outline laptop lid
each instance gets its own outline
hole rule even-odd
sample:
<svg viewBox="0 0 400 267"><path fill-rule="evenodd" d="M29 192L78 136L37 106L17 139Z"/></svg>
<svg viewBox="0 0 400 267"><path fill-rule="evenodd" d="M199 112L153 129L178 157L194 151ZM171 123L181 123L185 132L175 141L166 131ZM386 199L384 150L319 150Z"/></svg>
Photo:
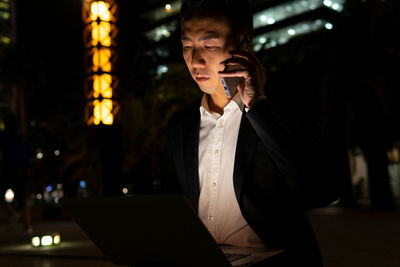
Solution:
<svg viewBox="0 0 400 267"><path fill-rule="evenodd" d="M64 199L61 205L69 212L76 222L88 236L103 252L109 258L116 264L141 266L146 265L202 267L206 266L227 267L231 265L183 195L133 195L135 196L80 199Z"/></svg>

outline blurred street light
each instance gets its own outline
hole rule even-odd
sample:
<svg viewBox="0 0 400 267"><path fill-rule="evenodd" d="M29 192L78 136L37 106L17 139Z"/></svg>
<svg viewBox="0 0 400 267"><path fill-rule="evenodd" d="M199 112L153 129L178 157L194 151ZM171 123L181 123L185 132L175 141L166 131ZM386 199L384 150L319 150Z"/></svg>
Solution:
<svg viewBox="0 0 400 267"><path fill-rule="evenodd" d="M12 203L14 199L14 193L12 189L8 189L5 194L5 201L8 203Z"/></svg>
<svg viewBox="0 0 400 267"><path fill-rule="evenodd" d="M38 152L36 155L37 160L38 159L42 159L44 155L42 152Z"/></svg>
<svg viewBox="0 0 400 267"><path fill-rule="evenodd" d="M61 244L61 239L60 234L56 233L56 234L49 235L37 236L32 237L31 242L32 246L35 247L42 247L57 246Z"/></svg>

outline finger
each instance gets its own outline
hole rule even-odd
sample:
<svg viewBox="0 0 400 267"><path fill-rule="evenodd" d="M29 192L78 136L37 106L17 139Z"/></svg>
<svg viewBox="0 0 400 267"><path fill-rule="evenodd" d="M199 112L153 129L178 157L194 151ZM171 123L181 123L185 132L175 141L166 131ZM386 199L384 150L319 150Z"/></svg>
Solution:
<svg viewBox="0 0 400 267"><path fill-rule="evenodd" d="M229 53L229 54L237 56L246 57L252 56L251 55L251 53L249 51L236 49L237 50L232 50L228 51Z"/></svg>
<svg viewBox="0 0 400 267"><path fill-rule="evenodd" d="M242 67L248 69L246 68L250 68L253 66L244 58L236 58L233 57L229 58L220 63L221 64L226 66L229 65L238 65Z"/></svg>
<svg viewBox="0 0 400 267"><path fill-rule="evenodd" d="M219 72L219 76L222 77L243 77L244 79L248 79L250 78L250 74L248 70L244 69L240 70L236 70L222 71Z"/></svg>
<svg viewBox="0 0 400 267"><path fill-rule="evenodd" d="M257 62L256 57L253 53L249 51L239 50L232 50L228 52L232 55L230 56L237 57L246 58L248 60L252 63Z"/></svg>

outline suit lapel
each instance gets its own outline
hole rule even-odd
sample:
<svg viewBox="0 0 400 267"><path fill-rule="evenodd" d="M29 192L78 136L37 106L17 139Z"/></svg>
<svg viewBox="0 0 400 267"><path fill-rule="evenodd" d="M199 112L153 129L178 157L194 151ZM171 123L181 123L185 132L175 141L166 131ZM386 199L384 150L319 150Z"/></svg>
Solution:
<svg viewBox="0 0 400 267"><path fill-rule="evenodd" d="M185 184L189 194L187 196L191 198L190 200L197 212L198 207L199 195L199 185L198 162L198 146L199 138L200 116L200 112L197 105L197 110L196 110L187 114L193 114L187 118L184 129L183 134L183 150L185 175L186 179Z"/></svg>
<svg viewBox="0 0 400 267"><path fill-rule="evenodd" d="M241 193L244 180L245 180L248 169L249 164L253 156L256 146L258 138L249 121L246 117L246 113L244 111L243 113L239 130L236 148L235 157L233 180L236 197L239 203L240 199Z"/></svg>

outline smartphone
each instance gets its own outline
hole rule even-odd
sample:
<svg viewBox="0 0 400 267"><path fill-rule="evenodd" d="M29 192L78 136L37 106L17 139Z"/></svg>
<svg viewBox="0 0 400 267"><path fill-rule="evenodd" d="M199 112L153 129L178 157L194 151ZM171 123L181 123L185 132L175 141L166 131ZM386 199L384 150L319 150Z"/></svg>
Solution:
<svg viewBox="0 0 400 267"><path fill-rule="evenodd" d="M221 81L225 90L226 94L228 98L232 98L236 91L238 86L242 79L242 77L221 77ZM246 50L250 47L251 43L251 38L247 35L245 35L239 46L239 49ZM229 65L223 70L226 71L242 69L244 69L239 65Z"/></svg>
<svg viewBox="0 0 400 267"><path fill-rule="evenodd" d="M225 90L226 94L228 98L232 98L236 91L238 86L242 79L242 77L221 77L221 81ZM225 69L224 71L228 71L233 70L244 69L239 65L228 65Z"/></svg>

